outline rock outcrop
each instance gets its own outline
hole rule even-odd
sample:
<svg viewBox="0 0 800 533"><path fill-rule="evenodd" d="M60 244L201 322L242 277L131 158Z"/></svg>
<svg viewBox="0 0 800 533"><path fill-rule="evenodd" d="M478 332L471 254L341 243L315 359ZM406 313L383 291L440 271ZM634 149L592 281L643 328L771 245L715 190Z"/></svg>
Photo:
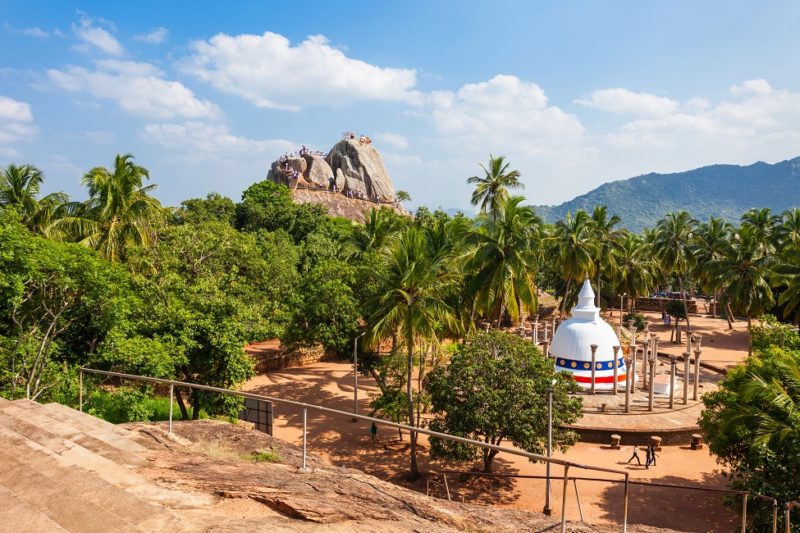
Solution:
<svg viewBox="0 0 800 533"><path fill-rule="evenodd" d="M337 143L327 155L326 160L330 166L336 173L338 182L340 173L345 182L343 192L351 191L363 194L369 199L390 203L395 202L395 194L391 179L386 169L379 153L370 142L366 142L356 139L346 139Z"/></svg>
<svg viewBox="0 0 800 533"><path fill-rule="evenodd" d="M370 210L382 207L388 207L402 214L408 214L397 200L391 178L378 151L367 136L357 138L352 134L334 145L327 154L309 151L306 147L294 154L286 154L272 163L266 179L292 188L295 203L316 203L324 205L331 216L343 217L362 222Z"/></svg>

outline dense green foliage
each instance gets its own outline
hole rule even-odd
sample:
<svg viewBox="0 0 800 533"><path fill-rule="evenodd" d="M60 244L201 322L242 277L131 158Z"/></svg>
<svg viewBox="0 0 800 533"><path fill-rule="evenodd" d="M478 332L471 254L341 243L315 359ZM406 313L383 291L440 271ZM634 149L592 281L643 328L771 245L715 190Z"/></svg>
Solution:
<svg viewBox="0 0 800 533"><path fill-rule="evenodd" d="M781 502L800 499L800 486L796 477L800 469L800 349L782 349L775 345L765 345L766 339L761 331L756 353L743 364L730 371L718 390L704 395L703 400L706 408L700 419L701 426L708 437L710 449L730 471L731 484L733 488L776 498ZM757 500L752 502L748 515L756 531L770 531L772 524L772 505ZM795 333L792 344L797 342Z"/></svg>
<svg viewBox="0 0 800 533"><path fill-rule="evenodd" d="M533 344L518 337L496 332L487 332L468 337L452 358L449 365L438 368L429 377L427 388L431 396L432 408L436 416L430 425L430 429L473 439L500 446L508 443L532 453L542 454L546 451L547 435L548 405L543 401L552 385L553 397L553 443L555 448L563 451L577 440L576 434L559 426L574 423L580 417L581 399L568 395L579 388L568 374L555 372L553 359L545 358ZM434 456L468 460L481 455L485 472L491 472L497 451L431 438L431 449Z"/></svg>

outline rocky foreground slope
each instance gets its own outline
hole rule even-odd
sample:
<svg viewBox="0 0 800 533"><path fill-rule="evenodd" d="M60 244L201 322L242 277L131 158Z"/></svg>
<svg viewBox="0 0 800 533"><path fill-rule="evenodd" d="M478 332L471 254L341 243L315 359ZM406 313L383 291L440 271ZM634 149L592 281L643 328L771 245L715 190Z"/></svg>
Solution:
<svg viewBox="0 0 800 533"><path fill-rule="evenodd" d="M77 532L138 531L353 531L366 532L395 531L557 531L556 520L536 513L449 502L404 489L355 470L339 468L312 457L309 472L299 473L300 455L298 448L250 429L244 424L235 425L211 421L175 423L175 435L168 435L163 424L136 424L121 428L57 404L40 405L26 400L9 402L0 398L0 527L0 531L73 531ZM568 531L611 531L582 524L570 523ZM641 532L661 530L634 527L629 530Z"/></svg>

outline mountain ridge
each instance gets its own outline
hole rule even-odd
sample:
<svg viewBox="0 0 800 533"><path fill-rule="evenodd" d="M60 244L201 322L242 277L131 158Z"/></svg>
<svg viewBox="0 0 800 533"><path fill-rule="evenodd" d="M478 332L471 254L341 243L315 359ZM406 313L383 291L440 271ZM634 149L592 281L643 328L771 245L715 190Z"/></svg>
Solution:
<svg viewBox="0 0 800 533"><path fill-rule="evenodd" d="M651 227L668 212L685 209L702 222L712 216L721 217L732 222L737 222L742 214L751 208L770 207L775 214L800 205L800 156L772 164L760 161L747 166L724 164L716 164L681 172L665 174L650 173L626 179L608 182L584 194L555 206L534 206L537 213L550 223L565 218L567 212L574 212L578 209L592 210L595 205L607 205L610 214L617 214L622 218L620 226L637 232L646 227Z"/></svg>

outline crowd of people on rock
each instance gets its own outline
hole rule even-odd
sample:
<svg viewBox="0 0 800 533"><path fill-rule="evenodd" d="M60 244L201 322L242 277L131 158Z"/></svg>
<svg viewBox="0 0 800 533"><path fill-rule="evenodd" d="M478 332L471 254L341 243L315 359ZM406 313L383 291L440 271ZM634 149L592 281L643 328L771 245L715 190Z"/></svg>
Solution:
<svg viewBox="0 0 800 533"><path fill-rule="evenodd" d="M357 135L356 133L347 131L349 132L343 132L342 136L343 140L354 140L358 137L359 143L365 145L371 144L372 142L371 138L363 134Z"/></svg>

